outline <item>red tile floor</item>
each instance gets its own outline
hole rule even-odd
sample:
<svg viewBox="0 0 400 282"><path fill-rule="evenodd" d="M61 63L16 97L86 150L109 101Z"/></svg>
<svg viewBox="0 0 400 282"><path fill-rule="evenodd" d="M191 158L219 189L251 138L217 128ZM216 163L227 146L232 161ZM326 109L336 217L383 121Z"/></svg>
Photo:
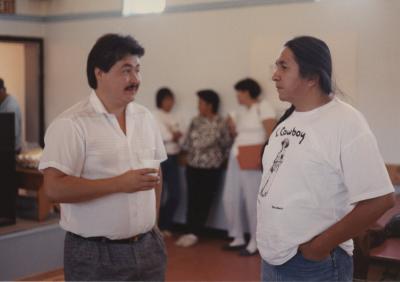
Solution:
<svg viewBox="0 0 400 282"><path fill-rule="evenodd" d="M168 263L166 277L166 281L259 281L260 277L260 259L259 255L248 257L240 257L237 252L229 252L221 250L221 246L227 242L216 236L203 237L197 245L187 248L179 247L175 246L174 241L178 238L176 236L165 238L168 254ZM400 281L398 276L386 275L385 273L387 268L387 264L372 264L369 269L367 281L376 281L381 280ZM34 275L20 280L28 281L64 281L63 269L59 269L50 272Z"/></svg>
<svg viewBox="0 0 400 282"><path fill-rule="evenodd" d="M240 257L237 252L230 252L221 250L221 246L227 241L214 237L204 237L200 239L199 243L194 246L186 248L175 246L174 241L178 238L175 236L165 238L168 255L168 263L166 277L166 281L259 281L260 277L260 257L257 255L250 257ZM20 280L39 281L64 281L63 269L59 269L53 271L28 277Z"/></svg>

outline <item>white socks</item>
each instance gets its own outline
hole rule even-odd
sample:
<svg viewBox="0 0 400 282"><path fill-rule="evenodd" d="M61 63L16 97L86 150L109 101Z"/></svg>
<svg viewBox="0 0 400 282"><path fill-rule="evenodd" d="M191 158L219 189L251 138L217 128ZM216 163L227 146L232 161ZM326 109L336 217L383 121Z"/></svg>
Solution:
<svg viewBox="0 0 400 282"><path fill-rule="evenodd" d="M245 241L243 237L235 237L233 241L229 243L230 248L231 247L240 246L245 244Z"/></svg>
<svg viewBox="0 0 400 282"><path fill-rule="evenodd" d="M249 253L254 253L257 249L257 244L255 238L251 238L246 248Z"/></svg>

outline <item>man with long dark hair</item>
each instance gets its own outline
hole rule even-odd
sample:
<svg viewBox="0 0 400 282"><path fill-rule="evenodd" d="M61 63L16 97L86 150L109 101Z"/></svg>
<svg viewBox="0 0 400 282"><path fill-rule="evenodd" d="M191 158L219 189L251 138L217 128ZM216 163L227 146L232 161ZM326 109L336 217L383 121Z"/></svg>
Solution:
<svg viewBox="0 0 400 282"><path fill-rule="evenodd" d="M353 244L351 240L375 221L394 204L393 189L377 145L375 138L362 114L354 108L334 96L332 84L332 65L329 47L321 40L308 36L301 36L288 41L276 62L276 69L272 78L276 85L280 100L293 104L280 120L274 130L265 149L263 161L263 174L258 199L257 216L257 243L262 259L262 281L352 281L352 258Z"/></svg>

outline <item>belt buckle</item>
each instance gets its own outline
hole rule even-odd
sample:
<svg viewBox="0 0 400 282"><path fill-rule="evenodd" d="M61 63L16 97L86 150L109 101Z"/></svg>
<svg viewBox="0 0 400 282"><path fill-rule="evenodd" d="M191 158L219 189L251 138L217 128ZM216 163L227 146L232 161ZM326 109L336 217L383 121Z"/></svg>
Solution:
<svg viewBox="0 0 400 282"><path fill-rule="evenodd" d="M137 242L139 240L140 236L141 235L136 235L132 237L128 240L131 242Z"/></svg>

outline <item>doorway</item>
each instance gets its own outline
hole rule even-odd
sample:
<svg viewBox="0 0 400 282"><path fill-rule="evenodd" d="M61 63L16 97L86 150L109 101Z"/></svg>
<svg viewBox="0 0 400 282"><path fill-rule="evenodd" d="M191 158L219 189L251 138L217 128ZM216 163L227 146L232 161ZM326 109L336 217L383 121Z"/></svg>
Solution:
<svg viewBox="0 0 400 282"><path fill-rule="evenodd" d="M44 61L43 38L26 37L0 36L0 70L0 76L4 81L7 88L7 92L15 97L20 105L22 117L22 144L23 148L27 149L39 146L44 148Z"/></svg>

